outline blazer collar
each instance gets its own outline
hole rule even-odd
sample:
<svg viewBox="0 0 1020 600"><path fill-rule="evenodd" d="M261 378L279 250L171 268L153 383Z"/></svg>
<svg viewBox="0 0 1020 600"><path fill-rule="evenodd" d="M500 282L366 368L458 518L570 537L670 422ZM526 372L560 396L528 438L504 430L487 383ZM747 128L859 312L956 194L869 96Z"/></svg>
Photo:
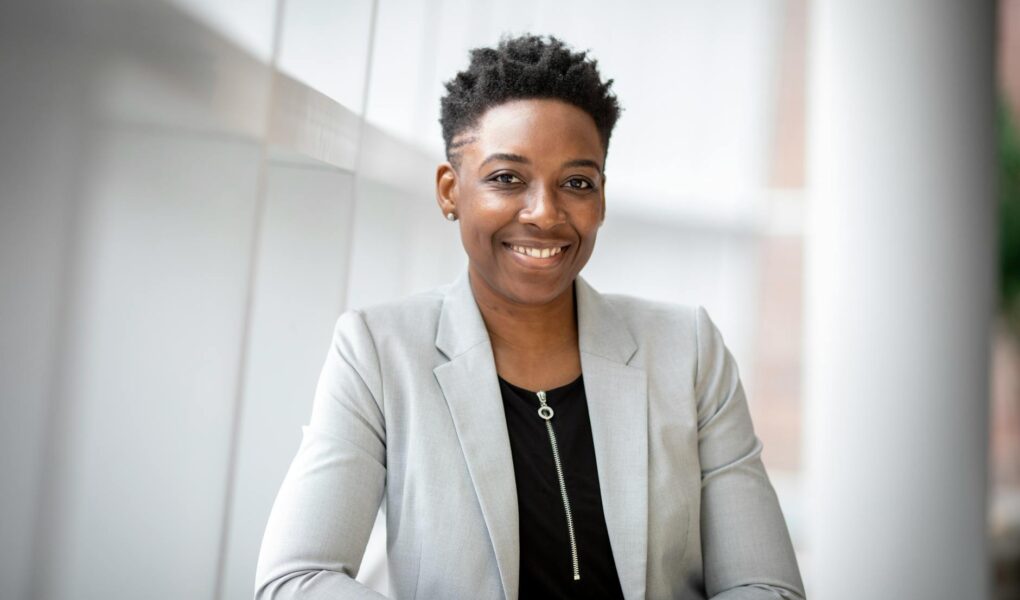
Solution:
<svg viewBox="0 0 1020 600"><path fill-rule="evenodd" d="M580 357L586 397L588 403L605 520L622 589L627 600L644 599L646 587L648 495L648 409L646 371L628 363L639 349L623 318L607 300L578 275L574 283L577 310ZM433 369L448 404L493 546L506 599L516 600L519 589L519 527L517 497L509 439L490 339L473 294L466 268L445 291L435 344L451 360ZM581 577L585 576L585 565L581 562Z"/></svg>

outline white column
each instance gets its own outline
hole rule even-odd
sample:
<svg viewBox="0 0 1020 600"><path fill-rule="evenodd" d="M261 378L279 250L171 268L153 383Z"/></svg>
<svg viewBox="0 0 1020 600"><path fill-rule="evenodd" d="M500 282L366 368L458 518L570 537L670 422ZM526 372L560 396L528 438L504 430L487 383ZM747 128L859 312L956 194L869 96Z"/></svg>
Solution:
<svg viewBox="0 0 1020 600"><path fill-rule="evenodd" d="M994 6L990 1L934 2L896 0L822 0L812 3L809 79L809 173L810 205L807 231L805 429L808 544L804 569L808 597L830 600L870 598L988 599L990 576L986 523L990 324L995 298L996 222L993 50L995 41Z"/></svg>

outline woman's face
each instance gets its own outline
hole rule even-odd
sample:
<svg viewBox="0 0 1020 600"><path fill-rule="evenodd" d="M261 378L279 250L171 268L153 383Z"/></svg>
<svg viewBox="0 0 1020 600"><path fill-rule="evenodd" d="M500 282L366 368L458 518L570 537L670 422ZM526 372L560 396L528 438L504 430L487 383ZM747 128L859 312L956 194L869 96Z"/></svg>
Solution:
<svg viewBox="0 0 1020 600"><path fill-rule="evenodd" d="M443 212L457 214L473 280L516 304L544 304L572 290L572 283L591 255L605 212L603 163L605 154L594 119L582 109L556 99L514 100L488 109L474 129L463 132L452 143L460 157L458 169L445 162L437 170L437 199Z"/></svg>

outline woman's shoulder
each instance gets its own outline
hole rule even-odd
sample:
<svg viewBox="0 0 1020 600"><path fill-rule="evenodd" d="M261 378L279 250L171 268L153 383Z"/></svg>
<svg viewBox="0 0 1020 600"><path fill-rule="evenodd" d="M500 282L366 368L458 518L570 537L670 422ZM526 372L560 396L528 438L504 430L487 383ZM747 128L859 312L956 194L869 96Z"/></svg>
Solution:
<svg viewBox="0 0 1020 600"><path fill-rule="evenodd" d="M665 343L674 344L679 340L689 340L696 347L709 347L716 344L723 344L722 336L708 310L701 304L662 301L626 294L609 293L601 295L627 325L628 329L639 339L646 343L660 340Z"/></svg>
<svg viewBox="0 0 1020 600"><path fill-rule="evenodd" d="M661 327L670 325L685 327L696 325L699 311L705 310L699 305L685 303L664 301L620 293L607 293L601 295L613 309L618 314L630 324L639 327Z"/></svg>
<svg viewBox="0 0 1020 600"><path fill-rule="evenodd" d="M384 336L390 333L397 333L403 337L412 336L417 331L434 333L435 327L449 283L397 298L373 303L358 307L348 307L340 316L340 321L353 319L362 321L373 336Z"/></svg>

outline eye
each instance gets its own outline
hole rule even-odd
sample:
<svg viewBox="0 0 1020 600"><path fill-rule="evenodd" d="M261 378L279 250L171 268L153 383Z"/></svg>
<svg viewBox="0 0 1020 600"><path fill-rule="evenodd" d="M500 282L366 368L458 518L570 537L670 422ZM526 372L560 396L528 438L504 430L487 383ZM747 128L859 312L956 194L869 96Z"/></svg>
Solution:
<svg viewBox="0 0 1020 600"><path fill-rule="evenodd" d="M518 183L523 183L521 179L515 175L511 173L499 173L489 180L494 182L508 185Z"/></svg>
<svg viewBox="0 0 1020 600"><path fill-rule="evenodd" d="M576 177L569 179L566 183L567 187L574 190L588 190L593 188L591 182L583 178Z"/></svg>

